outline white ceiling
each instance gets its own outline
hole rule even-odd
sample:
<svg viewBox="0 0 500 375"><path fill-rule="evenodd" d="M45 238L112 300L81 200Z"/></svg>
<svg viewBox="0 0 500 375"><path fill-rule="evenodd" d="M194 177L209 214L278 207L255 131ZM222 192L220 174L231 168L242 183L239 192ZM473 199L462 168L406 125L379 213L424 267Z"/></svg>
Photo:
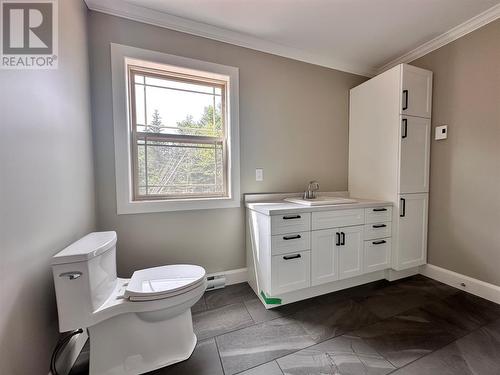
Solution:
<svg viewBox="0 0 500 375"><path fill-rule="evenodd" d="M357 73L372 74L403 55L468 21L467 25L477 27L478 22L487 17L488 22L500 15L500 0L87 0L89 8L104 11L114 8L121 8L112 13L134 14L142 11L143 18L154 19L160 23L163 18L167 27L189 32L285 56ZM488 10L487 15L476 16Z"/></svg>

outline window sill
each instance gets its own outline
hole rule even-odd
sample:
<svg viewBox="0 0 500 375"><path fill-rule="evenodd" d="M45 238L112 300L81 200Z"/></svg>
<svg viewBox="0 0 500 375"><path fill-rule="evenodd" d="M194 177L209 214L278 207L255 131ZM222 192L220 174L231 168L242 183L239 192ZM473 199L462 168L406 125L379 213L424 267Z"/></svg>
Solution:
<svg viewBox="0 0 500 375"><path fill-rule="evenodd" d="M185 211L211 209L234 208L241 207L240 199L234 198L197 198L193 199L151 200L134 201L130 201L118 204L117 210L117 214L128 214L151 213L162 212Z"/></svg>

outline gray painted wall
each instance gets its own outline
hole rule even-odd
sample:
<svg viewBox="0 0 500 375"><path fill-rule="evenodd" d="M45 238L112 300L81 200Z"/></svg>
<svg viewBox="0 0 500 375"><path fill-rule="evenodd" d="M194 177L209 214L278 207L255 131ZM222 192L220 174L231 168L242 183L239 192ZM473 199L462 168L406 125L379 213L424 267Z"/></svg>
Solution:
<svg viewBox="0 0 500 375"><path fill-rule="evenodd" d="M449 127L448 140L431 142L431 166L428 257L429 263L500 286L500 69L500 19L419 59L411 64L434 71L432 127L447 123Z"/></svg>
<svg viewBox="0 0 500 375"><path fill-rule="evenodd" d="M188 262L202 265L210 272L245 267L244 244L244 209L228 209L149 214L116 215L111 81L110 68L110 42L159 51L239 67L240 76L241 187L243 192L302 191L310 179L319 179L323 190L343 190L347 188L348 90L366 79L361 77L210 40L90 11L89 20L93 109L94 143L95 149L99 229L118 231L118 272L125 277L136 269L169 263ZM264 168L265 182L255 182L255 170L258 166Z"/></svg>
<svg viewBox="0 0 500 375"><path fill-rule="evenodd" d="M86 22L87 10L82 1L60 1L59 69L52 71L12 71L0 70L0 247L1 251L0 272L1 307L0 312L0 374L11 375L47 374L51 352L58 336L57 313L50 263L52 255L95 227L95 206L90 116L89 77Z"/></svg>

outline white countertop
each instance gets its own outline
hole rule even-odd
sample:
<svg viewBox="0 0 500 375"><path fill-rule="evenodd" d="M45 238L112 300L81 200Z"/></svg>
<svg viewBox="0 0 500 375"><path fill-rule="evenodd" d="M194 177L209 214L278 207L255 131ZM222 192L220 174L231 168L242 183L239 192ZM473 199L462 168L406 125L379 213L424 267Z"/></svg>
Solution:
<svg viewBox="0 0 500 375"><path fill-rule="evenodd" d="M351 209L373 207L388 206L392 206L392 203L387 201L372 200L368 199L360 199L353 197L351 198L356 199L357 203L351 203L328 205L307 206L289 202L282 200L275 200L252 202L247 202L245 205L247 208L266 215L276 215L297 213L304 212L330 211L335 210Z"/></svg>

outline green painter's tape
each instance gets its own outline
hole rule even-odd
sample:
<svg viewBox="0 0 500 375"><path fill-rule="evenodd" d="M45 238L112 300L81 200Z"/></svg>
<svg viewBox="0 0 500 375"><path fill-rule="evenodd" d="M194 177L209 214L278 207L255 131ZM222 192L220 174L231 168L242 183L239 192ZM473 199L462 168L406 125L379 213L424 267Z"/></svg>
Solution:
<svg viewBox="0 0 500 375"><path fill-rule="evenodd" d="M276 298L266 297L265 293L262 291L261 290L261 295L262 297L266 303L267 304L273 305L277 305L281 304L282 301L281 298Z"/></svg>

